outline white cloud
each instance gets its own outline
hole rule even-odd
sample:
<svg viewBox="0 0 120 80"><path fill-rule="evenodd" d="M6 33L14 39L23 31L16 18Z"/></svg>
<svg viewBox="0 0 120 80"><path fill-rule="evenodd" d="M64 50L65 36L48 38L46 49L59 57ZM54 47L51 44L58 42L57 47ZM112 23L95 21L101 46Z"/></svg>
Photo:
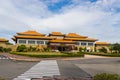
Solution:
<svg viewBox="0 0 120 80"><path fill-rule="evenodd" d="M47 34L52 31L60 31L64 33L72 32L76 32L83 35L87 35L90 37L92 37L100 39L101 41L118 42L119 42L119 39L120 35L118 35L120 32L120 26L119 28L120 22L119 24L120 21L119 16L120 18L120 13L115 10L116 8L120 8L120 6L118 5L120 2L120 1L116 0L98 0L98 1L93 3L89 2L84 2L83 4L83 0L73 0L71 1L76 1L71 5L63 6L59 13L53 13L52 11L48 10L47 5L50 4L49 0L45 3L41 1L35 0L30 0L28 3L28 0L1 0L0 7L0 32L2 33L0 36L2 36L2 34L7 36L8 34L3 32L5 31L12 32L10 33L9 37L15 34L11 33L13 32L17 32L31 29L34 29L42 33L47 33ZM53 4L59 2L59 0L54 0L50 3Z"/></svg>

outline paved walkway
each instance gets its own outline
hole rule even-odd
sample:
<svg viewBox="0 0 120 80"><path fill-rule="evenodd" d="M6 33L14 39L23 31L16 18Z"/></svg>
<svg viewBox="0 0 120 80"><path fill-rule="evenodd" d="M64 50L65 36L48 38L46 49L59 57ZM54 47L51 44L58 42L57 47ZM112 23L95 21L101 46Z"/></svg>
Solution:
<svg viewBox="0 0 120 80"><path fill-rule="evenodd" d="M27 71L23 74L22 74L13 80L31 80L31 78L44 78L42 77L47 76L52 77L56 75L60 75L59 69L57 64L56 60L44 60L40 62Z"/></svg>

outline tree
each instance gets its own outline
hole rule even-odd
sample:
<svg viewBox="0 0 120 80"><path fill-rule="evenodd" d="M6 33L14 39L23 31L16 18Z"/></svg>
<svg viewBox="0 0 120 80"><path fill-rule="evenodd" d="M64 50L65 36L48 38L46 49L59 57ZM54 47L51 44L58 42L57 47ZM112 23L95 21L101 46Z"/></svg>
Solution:
<svg viewBox="0 0 120 80"><path fill-rule="evenodd" d="M27 51L27 47L25 45L21 45L17 47L17 51L20 52L26 52Z"/></svg>
<svg viewBox="0 0 120 80"><path fill-rule="evenodd" d="M120 53L120 44L119 43L115 43L114 45L113 43L113 49L115 52L116 53Z"/></svg>
<svg viewBox="0 0 120 80"><path fill-rule="evenodd" d="M107 49L105 47L101 47L103 48L99 49L100 53L101 52L107 53Z"/></svg>

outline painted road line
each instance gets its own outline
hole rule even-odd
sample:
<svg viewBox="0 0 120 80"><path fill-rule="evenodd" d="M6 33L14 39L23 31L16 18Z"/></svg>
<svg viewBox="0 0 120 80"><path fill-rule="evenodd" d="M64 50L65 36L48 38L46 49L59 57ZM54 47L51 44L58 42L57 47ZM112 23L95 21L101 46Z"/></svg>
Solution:
<svg viewBox="0 0 120 80"><path fill-rule="evenodd" d="M40 62L27 71L23 74L22 74L16 78L12 80L30 80L32 78L41 78L45 76L52 77L55 75L60 75L60 74L57 62L56 60L44 60Z"/></svg>

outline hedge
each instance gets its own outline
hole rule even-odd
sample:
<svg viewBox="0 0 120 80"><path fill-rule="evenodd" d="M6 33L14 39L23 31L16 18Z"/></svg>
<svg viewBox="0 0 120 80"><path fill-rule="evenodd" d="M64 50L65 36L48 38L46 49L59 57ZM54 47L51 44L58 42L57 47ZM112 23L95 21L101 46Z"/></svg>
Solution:
<svg viewBox="0 0 120 80"><path fill-rule="evenodd" d="M62 57L84 57L84 54L76 53L61 53L57 54L59 53L53 54L49 53L51 54L47 54L43 53L45 54L41 53L36 53L22 52L10 52L10 54L12 54L24 56L34 57L41 58L49 58Z"/></svg>
<svg viewBox="0 0 120 80"><path fill-rule="evenodd" d="M97 74L95 75L93 80L120 80L120 76L116 74L103 73L99 74Z"/></svg>

